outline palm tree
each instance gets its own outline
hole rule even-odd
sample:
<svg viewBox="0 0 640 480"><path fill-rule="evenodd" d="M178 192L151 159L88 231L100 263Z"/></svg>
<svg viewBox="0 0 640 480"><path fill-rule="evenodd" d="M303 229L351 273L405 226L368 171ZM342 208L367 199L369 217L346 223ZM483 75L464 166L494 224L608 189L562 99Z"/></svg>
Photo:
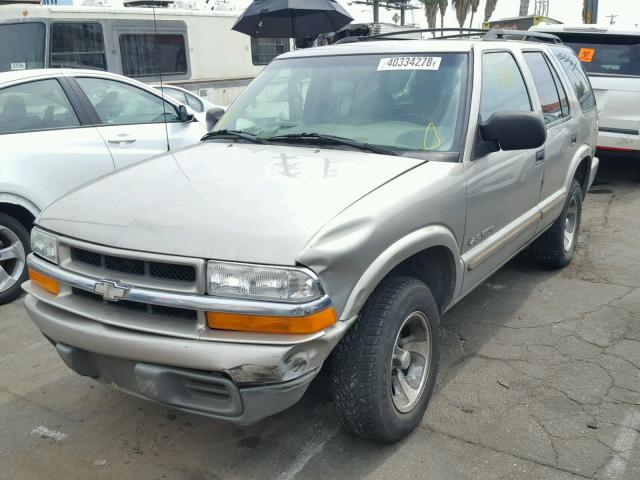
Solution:
<svg viewBox="0 0 640 480"><path fill-rule="evenodd" d="M520 0L520 9L519 14L520 16L524 16L528 15L529 6L530 2L529 0Z"/></svg>
<svg viewBox="0 0 640 480"><path fill-rule="evenodd" d="M440 13L441 25L441 29L444 28L444 19L445 15L448 5L448 0L438 0L439 9ZM441 32L441 36L443 36L443 32Z"/></svg>
<svg viewBox="0 0 640 480"><path fill-rule="evenodd" d="M437 16L439 5L439 0L422 0L424 4L425 10L425 15L427 20L428 28L432 29L436 28ZM433 36L435 37L435 32L433 32Z"/></svg>
<svg viewBox="0 0 640 480"><path fill-rule="evenodd" d="M583 0L583 12L582 10L583 23L588 24L586 23L591 23L591 19L589 14L589 10L588 5L589 7L589 0Z"/></svg>
<svg viewBox="0 0 640 480"><path fill-rule="evenodd" d="M471 17L470 21L469 28L473 28L473 18L479 7L480 0L470 0L471 12Z"/></svg>
<svg viewBox="0 0 640 480"><path fill-rule="evenodd" d="M485 8L485 12L484 21L487 22L491 17L495 10L497 2L497 0L487 0L486 3Z"/></svg>
<svg viewBox="0 0 640 480"><path fill-rule="evenodd" d="M461 33L468 14L470 7L470 0L452 0L452 4L455 10L457 19L459 23L460 27L460 33Z"/></svg>

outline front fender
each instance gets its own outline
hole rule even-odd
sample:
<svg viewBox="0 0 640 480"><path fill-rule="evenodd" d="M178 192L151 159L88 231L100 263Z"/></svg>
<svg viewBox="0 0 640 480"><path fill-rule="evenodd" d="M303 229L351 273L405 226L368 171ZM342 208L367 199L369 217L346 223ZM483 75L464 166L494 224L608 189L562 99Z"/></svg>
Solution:
<svg viewBox="0 0 640 480"><path fill-rule="evenodd" d="M40 213L40 209L32 202L22 196L11 193L4 192L0 192L0 204L9 204L18 206L23 208L33 215L35 219Z"/></svg>
<svg viewBox="0 0 640 480"><path fill-rule="evenodd" d="M358 314L364 304L375 288L389 272L405 260L418 253L432 247L445 247L451 252L455 262L456 272L454 298L460 290L463 276L463 265L455 236L450 230L441 225L430 225L413 232L400 239L391 245L376 258L362 275L353 288L348 298L340 319L348 319Z"/></svg>

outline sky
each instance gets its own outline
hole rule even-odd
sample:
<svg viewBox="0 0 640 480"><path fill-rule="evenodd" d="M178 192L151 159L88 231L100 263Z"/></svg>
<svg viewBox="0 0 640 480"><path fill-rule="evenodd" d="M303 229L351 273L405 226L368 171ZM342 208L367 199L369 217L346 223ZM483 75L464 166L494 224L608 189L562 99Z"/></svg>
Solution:
<svg viewBox="0 0 640 480"><path fill-rule="evenodd" d="M615 20L618 25L633 25L640 24L640 0L600 0L599 7L598 23L609 23L609 19L604 17L613 14L620 15ZM582 23L582 0L550 0L549 16L565 23ZM520 0L498 0L492 19L497 19L518 16ZM337 0L349 11L356 21L372 21L372 11L370 7L353 3L349 0ZM414 23L426 26L424 11L421 9L408 12L406 19L407 23ZM453 9L450 4L445 17L445 27L457 27L458 23ZM485 0L481 0L479 9L474 20L473 27L480 27L483 20ZM381 8L381 21L390 22L394 13ZM530 13L533 13L535 0L530 0ZM420 4L414 0L413 4Z"/></svg>

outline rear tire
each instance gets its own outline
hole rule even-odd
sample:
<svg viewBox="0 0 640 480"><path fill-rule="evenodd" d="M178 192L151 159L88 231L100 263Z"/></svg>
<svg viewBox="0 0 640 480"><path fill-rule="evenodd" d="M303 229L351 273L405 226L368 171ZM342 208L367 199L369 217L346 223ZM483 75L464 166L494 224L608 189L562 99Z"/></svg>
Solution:
<svg viewBox="0 0 640 480"><path fill-rule="evenodd" d="M26 257L30 251L30 236L28 230L19 221L8 215L0 213L0 305L10 302L17 298L21 292L21 284L27 280L28 275L26 265Z"/></svg>
<svg viewBox="0 0 640 480"><path fill-rule="evenodd" d="M386 443L392 443L403 438L419 425L430 400L434 388L439 358L439 310L428 287L421 281L408 277L389 277L379 285L365 305L359 318L334 350L330 363L330 379L332 395L338 413L348 428L360 436Z"/></svg>
<svg viewBox="0 0 640 480"><path fill-rule="evenodd" d="M561 268L566 266L570 263L574 256L580 230L583 198L581 186L577 180L573 179L566 203L562 213L549 229L532 244L531 253L538 263L544 266L552 268Z"/></svg>

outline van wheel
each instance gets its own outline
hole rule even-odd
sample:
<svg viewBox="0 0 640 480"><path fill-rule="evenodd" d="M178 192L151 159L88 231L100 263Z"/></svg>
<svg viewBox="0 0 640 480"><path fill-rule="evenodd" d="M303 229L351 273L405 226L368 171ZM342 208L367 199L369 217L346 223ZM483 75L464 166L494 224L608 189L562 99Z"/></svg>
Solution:
<svg viewBox="0 0 640 480"><path fill-rule="evenodd" d="M389 277L380 284L365 305L359 318L334 350L330 363L330 380L333 399L340 417L352 432L363 437L386 443L394 442L403 438L419 425L430 400L434 388L439 358L439 312L435 301L428 287L417 279L406 277Z"/></svg>
<svg viewBox="0 0 640 480"><path fill-rule="evenodd" d="M532 244L531 251L537 262L542 265L553 268L560 268L564 267L570 263L574 256L580 230L582 209L582 190L578 181L574 179L571 186L564 209L561 215L545 233L541 236Z"/></svg>
<svg viewBox="0 0 640 480"><path fill-rule="evenodd" d="M5 214L0 213L0 305L10 302L19 296L21 292L21 285L27 278L26 257L30 250L30 238L29 233L23 225L12 217Z"/></svg>

